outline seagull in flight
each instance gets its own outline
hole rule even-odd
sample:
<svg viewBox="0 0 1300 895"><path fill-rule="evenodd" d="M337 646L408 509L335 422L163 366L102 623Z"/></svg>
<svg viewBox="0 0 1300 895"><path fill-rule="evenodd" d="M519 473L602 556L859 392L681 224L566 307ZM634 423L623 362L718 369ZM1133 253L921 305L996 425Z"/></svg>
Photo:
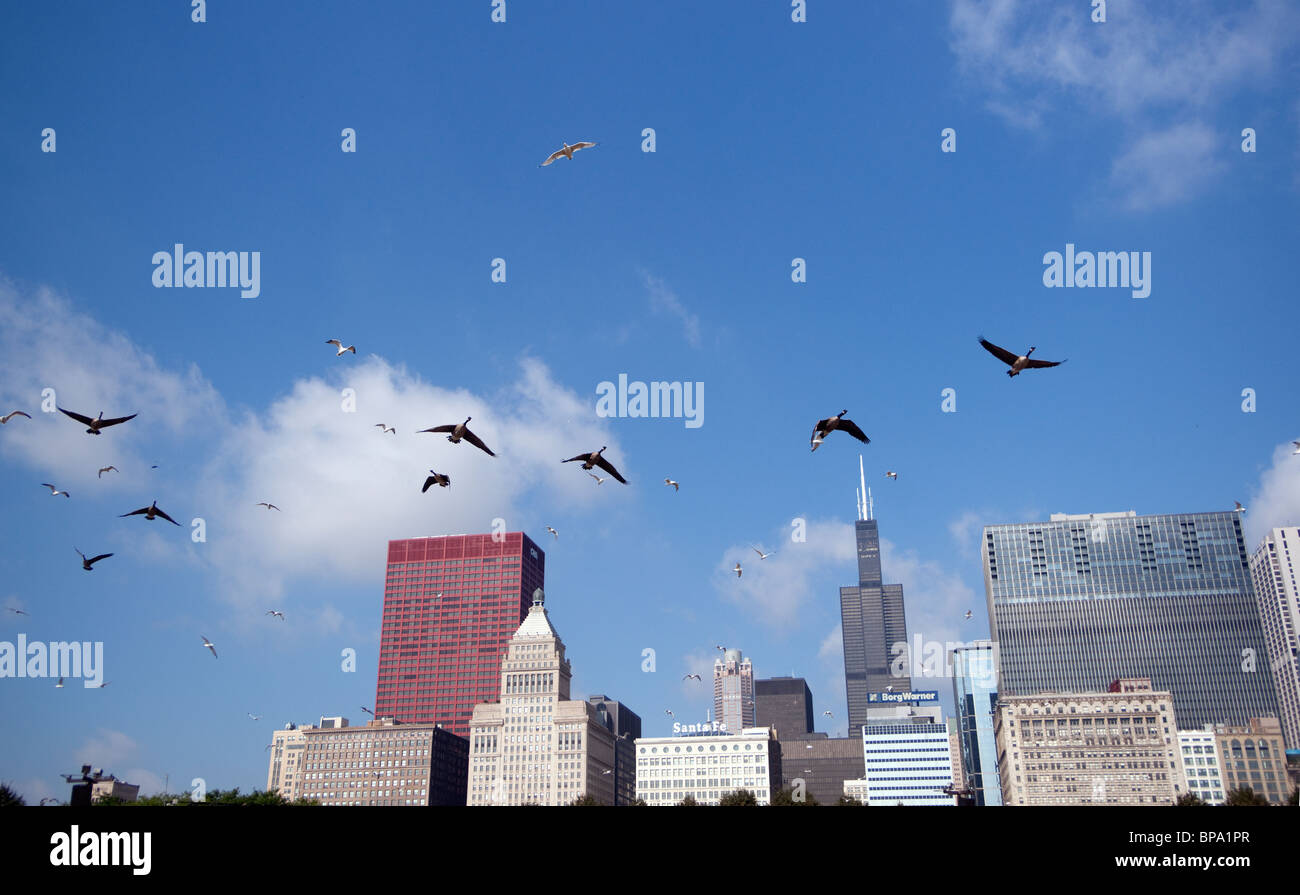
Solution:
<svg viewBox="0 0 1300 895"><path fill-rule="evenodd" d="M344 347L339 339L328 340L326 344L334 345L337 348L336 357L340 357L345 353L351 351L354 355L357 353L354 345Z"/></svg>
<svg viewBox="0 0 1300 895"><path fill-rule="evenodd" d="M814 451L831 432L838 430L843 431L865 444L871 441L854 422L846 418L847 408L838 414L817 422L811 440L811 450Z"/></svg>
<svg viewBox="0 0 1300 895"><path fill-rule="evenodd" d="M119 472L115 466L110 465L105 467L99 468L97 477L102 478L103 473L111 471Z"/></svg>
<svg viewBox="0 0 1300 895"><path fill-rule="evenodd" d="M260 502L255 505L266 507L268 511L273 509L279 511L281 511L279 507L269 503L265 502Z"/></svg>
<svg viewBox="0 0 1300 895"><path fill-rule="evenodd" d="M260 715L255 715L251 713L246 713L250 719L256 722L261 720L262 716Z"/></svg>
<svg viewBox="0 0 1300 895"><path fill-rule="evenodd" d="M433 469L429 469L430 474L425 480L421 490L421 494L427 492L429 488L435 484L444 488L449 487L451 481L448 475L436 473Z"/></svg>
<svg viewBox="0 0 1300 895"><path fill-rule="evenodd" d="M56 684L56 688L64 688L64 678L61 676Z"/></svg>
<svg viewBox="0 0 1300 895"><path fill-rule="evenodd" d="M738 578L742 577L742 569L741 564L737 561L733 570Z"/></svg>
<svg viewBox="0 0 1300 895"><path fill-rule="evenodd" d="M834 717L832 712L828 710L827 710L823 712L823 715L833 718Z"/></svg>
<svg viewBox="0 0 1300 895"><path fill-rule="evenodd" d="M7 611L9 611L19 615L29 616L29 613L23 610L11 607L5 607Z"/></svg>
<svg viewBox="0 0 1300 895"><path fill-rule="evenodd" d="M555 539L559 540L558 539L558 533L552 526L546 526L546 530L554 535Z"/></svg>
<svg viewBox="0 0 1300 895"><path fill-rule="evenodd" d="M964 618L968 620L972 618L972 611L968 610L965 613Z"/></svg>
<svg viewBox="0 0 1300 895"><path fill-rule="evenodd" d="M666 709L665 712L668 715L675 718L675 714L671 711L673 710Z"/></svg>
<svg viewBox="0 0 1300 895"><path fill-rule="evenodd" d="M700 682L701 676L698 674L692 673L684 676L682 680L693 679Z"/></svg>
<svg viewBox="0 0 1300 895"><path fill-rule="evenodd" d="M725 647L721 645L715 645L715 649L725 652Z"/></svg>
<svg viewBox="0 0 1300 895"><path fill-rule="evenodd" d="M1245 513L1246 509L1240 502L1234 501L1235 507L1234 512L1241 513Z"/></svg>
<svg viewBox="0 0 1300 895"><path fill-rule="evenodd" d="M264 614L277 617L283 621L285 618L283 611L269 610Z"/></svg>
<svg viewBox="0 0 1300 895"><path fill-rule="evenodd" d="M589 470L597 466L610 473L620 483L627 484L627 482L614 466L602 455L607 446L602 446L601 450L579 455L560 462L564 463L582 461L584 470Z"/></svg>
<svg viewBox="0 0 1300 895"><path fill-rule="evenodd" d="M100 429L126 422L136 417L139 414L134 414L124 417L105 420L101 411L98 417L93 419L83 415L60 408L56 408L62 413L75 420L88 426L85 433L97 435L101 434Z"/></svg>
<svg viewBox="0 0 1300 895"><path fill-rule="evenodd" d="M82 558L83 569L87 571L93 571L92 565L99 561L115 555L111 553L98 555L92 558L87 558L85 554L78 549L74 547L74 549Z"/></svg>
<svg viewBox="0 0 1300 895"><path fill-rule="evenodd" d="M0 418L0 424L7 424L10 420L16 416L21 416L30 420L31 418L29 414L20 410L14 410Z"/></svg>
<svg viewBox="0 0 1300 895"><path fill-rule="evenodd" d="M588 472L588 475L597 481L597 484L600 485L608 479L598 476L593 473ZM1297 453L1300 453L1298 450Z"/></svg>
<svg viewBox="0 0 1300 895"><path fill-rule="evenodd" d="M679 491L679 483L675 481L670 478L664 478L665 485L671 485L675 491Z"/></svg>
<svg viewBox="0 0 1300 895"><path fill-rule="evenodd" d="M1033 369L1053 367L1065 362L1053 362L1038 360L1031 360L1030 356L1037 349L1032 346L1025 355L1017 355L980 337L979 342L987 351L1009 366L1011 368L1007 372L1009 377L1014 377L1026 369Z"/></svg>
<svg viewBox="0 0 1300 895"><path fill-rule="evenodd" d="M415 434L432 433L449 433L447 440L453 443L458 443L463 439L482 450L490 456L495 456L494 452L489 449L482 440L468 429L467 424L473 417L467 417L464 423L442 425L419 431Z"/></svg>
<svg viewBox="0 0 1300 895"><path fill-rule="evenodd" d="M374 426L382 429L382 434L396 434L396 429L383 423L379 423Z"/></svg>
<svg viewBox="0 0 1300 895"><path fill-rule="evenodd" d="M101 684L100 683L99 688L106 688L111 682L112 681L107 681Z"/></svg>
<svg viewBox="0 0 1300 895"><path fill-rule="evenodd" d="M210 650L215 660L217 657L217 655L214 644L208 640L205 636L201 635L201 639L203 640L203 646Z"/></svg>
<svg viewBox="0 0 1300 895"><path fill-rule="evenodd" d="M58 490L53 484L47 483L42 483L43 486L48 487L51 491L51 495L54 496L62 495L66 497L70 497L69 492Z"/></svg>
<svg viewBox="0 0 1300 895"><path fill-rule="evenodd" d="M760 560L764 560L773 553L765 553L755 546L752 548L760 556Z"/></svg>
<svg viewBox="0 0 1300 895"><path fill-rule="evenodd" d="M1292 455L1300 455L1300 441L1293 441L1292 444L1296 447Z"/></svg>
<svg viewBox="0 0 1300 895"><path fill-rule="evenodd" d="M597 142L579 142L571 145L563 142L563 148L552 153L539 167L544 167L549 165L561 157L572 160L574 152L587 148L596 146Z"/></svg>
<svg viewBox="0 0 1300 895"><path fill-rule="evenodd" d="M607 775L612 774L612 770L608 769L606 769L602 771L602 775Z"/></svg>
<svg viewBox="0 0 1300 895"><path fill-rule="evenodd" d="M892 480L896 480L898 477L898 473L891 471L887 471L884 475Z"/></svg>
<svg viewBox="0 0 1300 895"><path fill-rule="evenodd" d="M126 514L121 514L119 518L124 518L128 516L143 514L147 520L151 521L159 516L175 525L179 526L181 525L156 506L156 500L149 507L141 508Z"/></svg>

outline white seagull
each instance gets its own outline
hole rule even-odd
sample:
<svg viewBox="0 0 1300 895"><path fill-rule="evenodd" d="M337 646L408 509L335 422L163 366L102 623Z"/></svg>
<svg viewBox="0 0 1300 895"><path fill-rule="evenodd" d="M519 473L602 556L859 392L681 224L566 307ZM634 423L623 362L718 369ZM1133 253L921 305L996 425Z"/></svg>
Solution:
<svg viewBox="0 0 1300 895"><path fill-rule="evenodd" d="M701 678L700 675L692 673L684 676L683 680L693 679L700 682Z"/></svg>
<svg viewBox="0 0 1300 895"><path fill-rule="evenodd" d="M668 715L675 718L675 716L672 710L667 710L666 708L665 713Z"/></svg>
<svg viewBox="0 0 1300 895"><path fill-rule="evenodd" d="M379 423L374 426L382 429L382 434L396 434L395 427L388 426L383 423Z"/></svg>
<svg viewBox="0 0 1300 895"><path fill-rule="evenodd" d="M1296 449L1293 453L1293 455L1300 455L1300 441L1294 441L1292 442Z"/></svg>
<svg viewBox="0 0 1300 895"><path fill-rule="evenodd" d="M53 484L47 483L42 483L43 485L51 490L51 495L54 496L62 495L66 497L70 497L69 492L58 490Z"/></svg>
<svg viewBox="0 0 1300 895"><path fill-rule="evenodd" d="M273 509L279 511L281 511L279 507L269 503L265 502L260 502L255 505L266 507L268 511Z"/></svg>
<svg viewBox="0 0 1300 895"><path fill-rule="evenodd" d="M281 611L273 610L269 610L264 614L277 617L281 620L285 619L284 613Z"/></svg>
<svg viewBox="0 0 1300 895"><path fill-rule="evenodd" d="M351 351L355 356L356 352L355 345L344 347L339 339L331 339L325 344L331 344L337 347L336 357L340 357L345 353Z"/></svg>
<svg viewBox="0 0 1300 895"><path fill-rule="evenodd" d="M773 554L771 553L765 553L755 546L752 548L758 554L761 561Z"/></svg>
<svg viewBox="0 0 1300 895"><path fill-rule="evenodd" d="M551 532L558 541L558 533L555 529L548 525L546 529L550 534Z"/></svg>
<svg viewBox="0 0 1300 895"><path fill-rule="evenodd" d="M594 474L589 472L588 475L595 479L598 485L601 485L607 479ZM1300 453L1298 450L1297 453Z"/></svg>
<svg viewBox="0 0 1300 895"><path fill-rule="evenodd" d="M965 613L964 618L968 620L972 618L972 611L968 610Z"/></svg>
<svg viewBox="0 0 1300 895"><path fill-rule="evenodd" d="M61 676L56 684L56 688L64 688L64 678Z"/></svg>
<svg viewBox="0 0 1300 895"><path fill-rule="evenodd" d="M251 713L247 713L249 718L254 721L260 721L262 716L258 715L255 715Z"/></svg>
<svg viewBox="0 0 1300 895"><path fill-rule="evenodd" d="M885 475L892 480L896 480L899 475L895 472L891 471L886 471Z"/></svg>
<svg viewBox="0 0 1300 895"><path fill-rule="evenodd" d="M544 167L549 165L561 157L572 160L574 152L597 145L597 142L579 142L571 145L563 142L563 148L551 154L539 167Z"/></svg>
<svg viewBox="0 0 1300 895"><path fill-rule="evenodd" d="M203 646L210 650L215 659L217 655L214 644L208 640L205 636L201 635L201 639L203 640Z"/></svg>
<svg viewBox="0 0 1300 895"><path fill-rule="evenodd" d="M1235 507L1234 512L1241 513L1245 513L1246 509L1240 502L1234 501Z"/></svg>
<svg viewBox="0 0 1300 895"><path fill-rule="evenodd" d="M823 712L824 715L833 718L834 717L832 712L828 710L827 710Z"/></svg>
<svg viewBox="0 0 1300 895"><path fill-rule="evenodd" d="M665 478L665 484L674 487L675 491L679 491L679 483L675 481L670 478Z"/></svg>
<svg viewBox="0 0 1300 895"><path fill-rule="evenodd" d="M11 607L5 607L7 611L9 611L19 615L23 615L25 616L30 615L26 611L19 609Z"/></svg>
<svg viewBox="0 0 1300 895"><path fill-rule="evenodd" d="M16 416L21 416L30 420L31 418L29 414L20 410L14 410L0 418L0 424L7 424L10 420Z"/></svg>
<svg viewBox="0 0 1300 895"><path fill-rule="evenodd" d="M742 577L742 569L741 564L737 561L733 570L738 578Z"/></svg>

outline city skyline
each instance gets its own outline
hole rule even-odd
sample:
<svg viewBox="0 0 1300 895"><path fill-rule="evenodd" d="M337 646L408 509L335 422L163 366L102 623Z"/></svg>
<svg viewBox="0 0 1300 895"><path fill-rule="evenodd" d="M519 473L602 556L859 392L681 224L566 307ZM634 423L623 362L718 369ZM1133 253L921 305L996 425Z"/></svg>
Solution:
<svg viewBox="0 0 1300 895"><path fill-rule="evenodd" d="M1248 553L1267 530L1300 524L1292 263L1300 126L1292 84L1300 11L1279 2L1197 5L1198 14L1116 2L1109 23L1018 2L889 8L815 1L803 23L778 4L628 4L599 12L549 0L510 4L510 22L493 23L488 4L267 5L236 1L194 23L185 5L7 4L0 13L4 107L0 160L0 380L0 431L0 642L103 644L98 678L0 678L0 711L26 723L0 762L0 776L31 800L66 795L58 773L90 762L150 791L201 778L209 789L264 786L266 746L284 723L376 711L388 541L521 531L546 550L548 606L574 660L574 696L608 693L641 715L647 737L708 716L715 646L744 650L758 674L804 677L815 699L817 733L850 736L839 587L854 582L859 454L882 528L878 554L887 581L906 592L906 631L926 647L989 637L980 555L983 526L1118 509L1158 514L1225 512L1240 500ZM1014 373L977 339L1065 364ZM941 670L911 676L953 715L951 684ZM566 58L582 58L597 77L537 78ZM565 459L600 450L628 484ZM846 414L870 443L841 428L810 445L814 425ZM58 410L128 420L93 435ZM178 522L123 515L155 504ZM563 144L596 144L539 168ZM466 423L487 450L443 430Z"/></svg>

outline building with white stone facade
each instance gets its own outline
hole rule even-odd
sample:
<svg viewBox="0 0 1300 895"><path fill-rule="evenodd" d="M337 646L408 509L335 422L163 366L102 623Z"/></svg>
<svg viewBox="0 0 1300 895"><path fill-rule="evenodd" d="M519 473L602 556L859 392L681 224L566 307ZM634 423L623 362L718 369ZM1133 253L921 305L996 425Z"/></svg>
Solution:
<svg viewBox="0 0 1300 895"><path fill-rule="evenodd" d="M714 732L663 738L641 738L636 741L636 796L651 806L673 806L690 796L701 805L717 805L723 796L742 788L755 794L759 805L770 805L772 793L780 788L780 747L771 728L747 728L738 733Z"/></svg>
<svg viewBox="0 0 1300 895"><path fill-rule="evenodd" d="M1222 804L1226 796L1222 776L1222 768L1217 754L1215 725L1208 725L1202 730L1178 730L1180 781L1179 795L1190 793L1210 805Z"/></svg>
<svg viewBox="0 0 1300 895"><path fill-rule="evenodd" d="M302 789L302 758L306 740L306 730L314 729L313 725L300 726L294 723L288 723L284 728L273 732L270 752L266 792L277 791L282 797L290 801L295 801L301 797Z"/></svg>
<svg viewBox="0 0 1300 895"><path fill-rule="evenodd" d="M1270 530L1250 559L1250 569L1258 602L1267 653L1268 666L1277 692L1278 712L1286 744L1289 749L1300 749L1300 585L1296 582L1300 561L1300 527L1292 526Z"/></svg>
<svg viewBox="0 0 1300 895"><path fill-rule="evenodd" d="M529 612L509 642L501 668L500 702L481 703L474 708L470 724L470 765L467 804L471 806L520 805L565 805L588 795L604 805L615 805L615 736L599 719L596 706L588 702L570 700L571 667L565 656L565 647L550 623L539 588Z"/></svg>
<svg viewBox="0 0 1300 895"><path fill-rule="evenodd" d="M1149 679L1129 678L1115 681L1106 692L999 696L995 728L1004 805L1172 805L1181 779L1177 752L1179 748L1172 693L1153 690Z"/></svg>

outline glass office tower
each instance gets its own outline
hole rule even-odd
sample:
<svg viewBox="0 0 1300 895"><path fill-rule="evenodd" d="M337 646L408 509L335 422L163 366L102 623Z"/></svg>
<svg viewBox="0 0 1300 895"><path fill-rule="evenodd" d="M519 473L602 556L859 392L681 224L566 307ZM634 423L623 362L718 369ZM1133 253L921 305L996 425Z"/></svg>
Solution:
<svg viewBox="0 0 1300 895"><path fill-rule="evenodd" d="M952 658L953 688L966 785L972 792L975 805L1002 806L1000 777L998 769L994 711L997 700L997 647L992 641L978 641L971 645L955 647Z"/></svg>
<svg viewBox="0 0 1300 895"><path fill-rule="evenodd" d="M999 691L1003 696L1102 691L1117 678L1148 677L1156 690L1171 691L1179 729L1194 729L1209 724L1246 724L1251 717L1277 717L1277 700L1268 667L1259 610L1252 587L1239 514L1232 512L1139 516L1132 512L1090 515L1052 514L1050 521L985 527L982 554L991 631L1000 653Z"/></svg>

